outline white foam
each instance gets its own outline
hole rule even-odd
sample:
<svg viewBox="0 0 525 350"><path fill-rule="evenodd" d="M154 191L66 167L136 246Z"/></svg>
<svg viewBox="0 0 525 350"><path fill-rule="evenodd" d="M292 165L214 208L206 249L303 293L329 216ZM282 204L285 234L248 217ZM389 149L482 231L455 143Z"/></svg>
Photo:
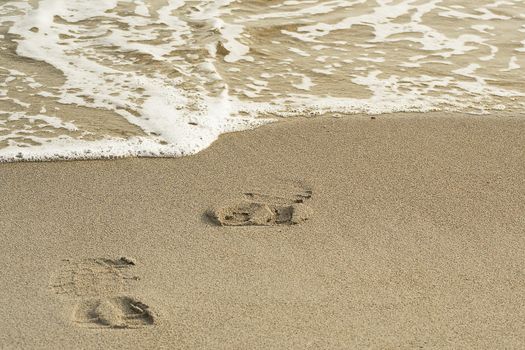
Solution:
<svg viewBox="0 0 525 350"><path fill-rule="evenodd" d="M294 53L304 57L308 57L311 55L298 48L290 47L288 50Z"/></svg>
<svg viewBox="0 0 525 350"><path fill-rule="evenodd" d="M147 17L150 15L149 10L145 3L143 1L139 0L135 0L136 5L135 12L138 15Z"/></svg>
<svg viewBox="0 0 525 350"><path fill-rule="evenodd" d="M0 112L9 119L0 120L3 135L0 139L9 145L0 149L0 160L111 157L139 155L152 156L175 156L194 153L210 145L221 133L252 128L272 121L257 118L261 115L293 116L302 114L343 113L380 113L445 109L467 110L504 109L509 104L520 105L523 89L511 89L504 79L521 73L525 40L513 40L513 55L496 32L510 23L524 33L525 26L509 13L525 10L522 2L481 0L474 8L439 0L329 0L284 1L265 5L263 12L256 8L265 4L226 0L208 1L162 0L39 0L35 6L24 0L0 5L0 22L10 26L9 35L16 38L18 55L46 62L64 74L65 82L62 87L46 90L37 76L11 69L1 82L0 98L21 110ZM87 141L82 138L87 133L78 122L67 122L52 114L52 109L33 105L19 96L23 85L34 90L31 94L58 102L111 111L140 128L145 136L123 139L97 136L98 141ZM442 28L439 21L459 21L466 26L450 31ZM266 26L279 28L271 38L256 35ZM11 121L24 122L24 132L5 127ZM43 138L38 131L45 126L56 131L53 137ZM434 65L446 66L447 75L432 70ZM344 97L330 96L339 80L341 88L333 94ZM502 62L495 70L513 74L492 74L497 63ZM283 52L289 52L279 59L271 55ZM366 97L353 97L354 92Z"/></svg>
<svg viewBox="0 0 525 350"><path fill-rule="evenodd" d="M315 85L312 81L311 78L305 75L299 75L302 79L301 83L297 84L291 84L296 88L302 90L308 91Z"/></svg>
<svg viewBox="0 0 525 350"><path fill-rule="evenodd" d="M145 23L141 20L135 23L133 18L119 16L118 21L125 21L132 26L125 31L117 28L90 30L89 36L101 35L100 39L82 40L82 36L88 34L78 22L99 16L112 17L107 13L117 5L117 0L96 0L88 2L81 0L41 0L37 8L31 9L10 28L10 33L19 35L25 38L18 43L17 54L49 63L64 73L67 79L59 96L61 102L113 110L148 133L158 136L150 142L168 142L169 146L162 152L173 155L191 153L206 147L222 133L255 127L268 121L232 117L234 110L226 89L217 96L208 96L206 91L186 91L176 87L180 80L170 80L160 76L143 75L140 71L123 72L99 63L100 55L89 55L93 44L146 54L159 61L166 61L165 56L173 50L176 44L151 45L138 43L137 39L147 40L154 39L153 33L136 27ZM159 21L171 25L177 40L184 33L189 31L185 23L171 16L172 11L183 5L184 1L171 1L159 11ZM206 75L207 81L221 80L211 62L204 62L197 67ZM59 125L59 121L54 117L39 116L27 116L28 120L45 119L49 124ZM241 59L241 50L238 45L231 50L232 60ZM81 40L69 41L65 45L61 35L76 37ZM221 25L222 30L233 37L233 27ZM232 48L235 41L227 36L226 46ZM56 15L69 22L64 24L55 22ZM20 150L21 154L30 153L38 147ZM126 152L136 154L137 150L130 148ZM198 110L188 110L190 106L199 106ZM118 154L123 154L125 147L121 146ZM142 7L141 16L147 15ZM50 96L45 91L38 94ZM15 152L8 149L0 152ZM38 31L30 31L37 26ZM104 146L105 153L110 148ZM39 150L41 156L46 153Z"/></svg>
<svg viewBox="0 0 525 350"><path fill-rule="evenodd" d="M37 121L42 121L46 124L48 124L44 126L49 126L55 128L62 128L69 131L77 131L78 129L73 122L64 122L59 118L52 116L44 115L40 114L36 115L31 115L29 116L22 113L11 113L7 120L10 121L16 121L24 119L28 120L30 123L34 123Z"/></svg>
<svg viewBox="0 0 525 350"><path fill-rule="evenodd" d="M500 70L503 71L510 71L518 69L521 67L517 62L518 61L516 56L512 56L509 60L508 67L505 69Z"/></svg>

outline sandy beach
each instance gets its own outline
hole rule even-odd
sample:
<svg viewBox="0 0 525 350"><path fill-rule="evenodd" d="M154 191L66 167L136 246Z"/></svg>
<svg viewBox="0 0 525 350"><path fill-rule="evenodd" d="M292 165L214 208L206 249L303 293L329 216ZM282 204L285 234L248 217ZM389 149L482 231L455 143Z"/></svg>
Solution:
<svg viewBox="0 0 525 350"><path fill-rule="evenodd" d="M0 259L2 270L0 277L0 349L295 349L520 349L525 347L525 119L521 116L467 116L428 113L340 118L291 119L250 131L223 135L215 144L197 155L181 158L0 164ZM311 210L305 219L293 225L286 220L262 226L220 226L205 214L212 208L228 208L254 199L272 209L272 198L279 198L283 207L301 202Z"/></svg>

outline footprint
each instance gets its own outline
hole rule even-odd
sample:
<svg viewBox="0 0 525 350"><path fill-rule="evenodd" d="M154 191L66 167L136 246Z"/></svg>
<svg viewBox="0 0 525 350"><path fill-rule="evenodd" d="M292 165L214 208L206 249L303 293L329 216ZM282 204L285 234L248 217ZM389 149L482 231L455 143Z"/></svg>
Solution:
<svg viewBox="0 0 525 350"><path fill-rule="evenodd" d="M312 213L311 208L304 204L294 204L285 206L275 205L267 203L262 203L245 201L241 201L234 204L210 210L208 214L217 224L224 226L245 226L249 225L262 226L287 225L298 224L308 219Z"/></svg>
<svg viewBox="0 0 525 350"><path fill-rule="evenodd" d="M154 324L154 316L147 305L129 296L123 296L130 292L133 282L140 279L130 272L136 264L131 258L122 257L117 259L100 258L75 260L67 259L63 260L64 265L51 279L51 288L56 294L76 299L77 305L73 314L73 322L80 325L93 328L136 328Z"/></svg>
<svg viewBox="0 0 525 350"><path fill-rule="evenodd" d="M78 304L73 316L74 321L82 326L92 328L138 328L146 326L153 325L155 321L153 314L147 305L133 298L126 296L119 296L108 298L100 298L85 300Z"/></svg>
<svg viewBox="0 0 525 350"><path fill-rule="evenodd" d="M303 203L312 197L312 190L306 189L298 193L291 193L287 195L270 195L262 193L256 192L248 192L244 193L245 199L254 201L259 202L269 202L277 204L302 203Z"/></svg>
<svg viewBox="0 0 525 350"><path fill-rule="evenodd" d="M135 265L134 261L126 257L122 257L118 259L92 259L72 260L68 259L64 260L64 265L52 279L51 286L55 293L73 297L86 297L103 295L120 293L127 289L130 283L139 279L137 276L133 276L130 272L130 267Z"/></svg>
<svg viewBox="0 0 525 350"><path fill-rule="evenodd" d="M213 221L222 226L246 226L250 225L259 226L290 225L299 224L309 219L314 211L305 203L312 197L313 191L303 186L300 187L295 184L295 186L282 187L270 194L262 192L250 192L244 193L244 198L236 202L209 210L207 214Z"/></svg>

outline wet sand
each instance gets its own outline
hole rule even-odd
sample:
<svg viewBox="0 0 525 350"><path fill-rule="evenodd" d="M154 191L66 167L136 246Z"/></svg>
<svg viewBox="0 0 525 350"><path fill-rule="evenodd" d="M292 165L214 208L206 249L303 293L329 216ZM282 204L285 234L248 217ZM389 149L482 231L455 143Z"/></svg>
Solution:
<svg viewBox="0 0 525 350"><path fill-rule="evenodd" d="M2 270L0 277L0 348L132 348L243 349L466 348L517 349L525 347L524 319L525 263L525 120L522 116L451 117L441 113L421 117L415 115L288 120L251 131L224 135L212 146L196 156L174 159L131 159L101 161L0 164L0 259ZM285 206L300 199L312 211L307 220L294 225L269 219L268 226L219 226L204 214L211 208L228 208L254 199L264 204L278 198Z"/></svg>

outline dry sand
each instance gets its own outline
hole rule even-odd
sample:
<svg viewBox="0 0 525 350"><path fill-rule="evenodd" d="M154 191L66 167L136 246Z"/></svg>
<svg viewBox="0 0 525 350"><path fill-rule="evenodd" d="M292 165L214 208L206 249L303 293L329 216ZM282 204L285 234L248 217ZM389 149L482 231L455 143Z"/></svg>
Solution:
<svg viewBox="0 0 525 350"><path fill-rule="evenodd" d="M0 255L2 270L0 277L0 348L30 349L115 349L119 348L256 349L442 348L521 349L525 347L525 125L523 117L461 117L404 115L339 119L292 120L247 132L226 135L199 155L177 159L130 159L111 161L0 164ZM231 219L232 208L255 198L258 216L269 226L218 226L204 215L209 208L220 208L215 213ZM288 206L301 201L311 210L307 220L291 226ZM281 220L270 214L278 205L282 210Z"/></svg>

